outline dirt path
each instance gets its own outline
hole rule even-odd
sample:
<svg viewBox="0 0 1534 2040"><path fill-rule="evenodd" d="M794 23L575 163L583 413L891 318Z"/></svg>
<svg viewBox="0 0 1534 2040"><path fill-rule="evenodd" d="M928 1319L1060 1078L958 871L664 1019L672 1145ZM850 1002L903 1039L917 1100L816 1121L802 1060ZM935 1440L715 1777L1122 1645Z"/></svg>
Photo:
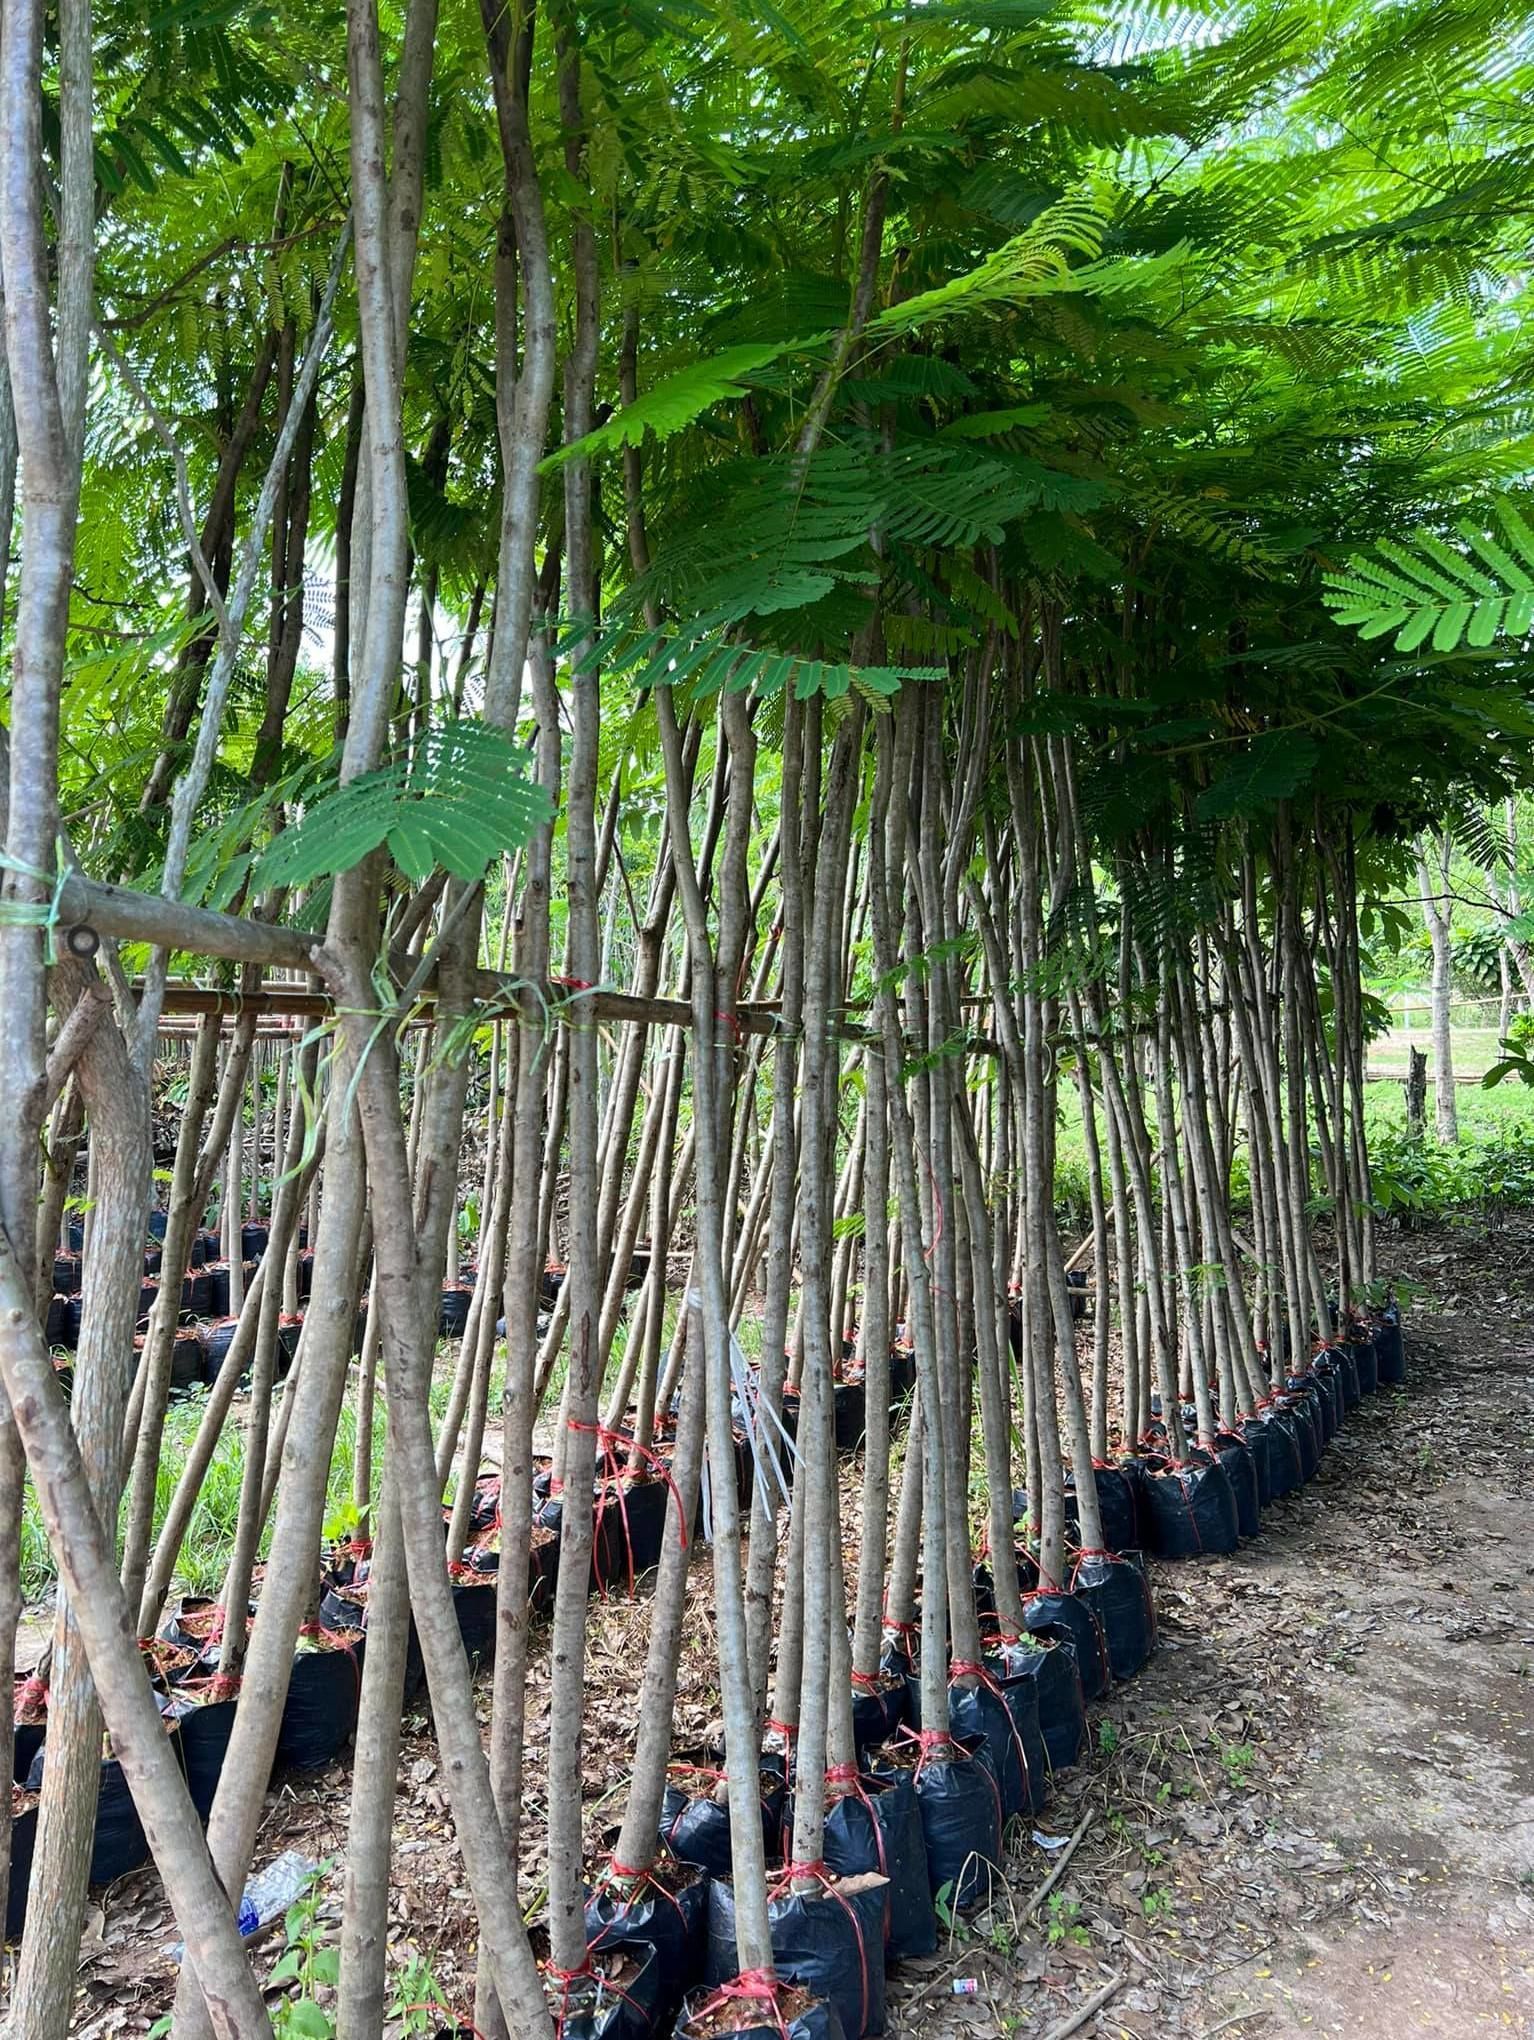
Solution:
<svg viewBox="0 0 1534 2040"><path fill-rule="evenodd" d="M1396 1251L1396 1263L1423 1287L1409 1314L1410 1383L1356 1412L1308 1489L1268 1511L1262 1537L1235 1558L1155 1568L1162 1646L1143 1674L1100 1708L1096 1768L1063 1791L1044 1826L1066 1834L1089 1802L1100 1808L1044 1929L955 1946L929 1976L897 1992L899 2034L1047 2034L1116 1974L1124 1978L1107 2005L1078 2029L1087 2035L1402 2040L1412 2035L1534 2034L1534 1707L1534 1229L1491 1236L1438 1235ZM1031 1847L1016 1882L1025 1894L1044 1876L1048 1852ZM949 1996L955 1973L981 1984L973 1999Z"/></svg>

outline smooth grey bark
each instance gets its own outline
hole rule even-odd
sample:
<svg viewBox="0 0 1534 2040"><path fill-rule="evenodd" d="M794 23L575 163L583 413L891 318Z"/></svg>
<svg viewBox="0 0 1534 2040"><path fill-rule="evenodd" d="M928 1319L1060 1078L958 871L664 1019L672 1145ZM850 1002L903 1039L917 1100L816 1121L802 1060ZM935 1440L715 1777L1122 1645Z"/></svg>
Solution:
<svg viewBox="0 0 1534 2040"><path fill-rule="evenodd" d="M759 1807L757 1717L748 1661L732 1419L729 1311L721 1189L727 1160L728 1116L721 1109L718 1060L719 1013L733 1011L734 978L716 970L716 958L690 833L682 745L669 686L655 689L667 789L667 816L692 971L695 1152L696 1156L699 1304L705 1355L707 1446L713 1512L715 1611L720 1640L721 1679L736 1912L736 1955L740 1971L773 1967L767 1908L766 1866Z"/></svg>
<svg viewBox="0 0 1534 2040"><path fill-rule="evenodd" d="M1454 1082L1451 1016L1452 992L1452 960L1449 891L1452 837L1447 829L1427 833L1417 841L1417 873L1420 898L1431 947L1430 1025L1432 1050L1436 1133L1441 1143L1456 1144L1458 1139L1457 1101Z"/></svg>
<svg viewBox="0 0 1534 2040"><path fill-rule="evenodd" d="M132 1063L115 1024L95 1029L77 1072L90 1118L92 1212L82 1325L69 1415L98 1517L114 1521L122 1480L122 1413L132 1361L144 1224L150 1189L150 1136L147 1080ZM99 1777L102 1721L73 1606L66 1593L60 1598L49 1677L49 1741L31 1882L32 1906L11 2008L14 2031L39 2040L63 2040L71 2017ZM57 967L55 989L67 1000L78 1000L95 974L70 961Z"/></svg>
<svg viewBox="0 0 1534 2040"><path fill-rule="evenodd" d="M86 1472L31 1309L30 1284L7 1238L0 1240L0 1373L32 1466L38 1497L81 1633L102 1710L188 1949L186 1985L220 2040L257 2040L272 2030L227 1904L220 1889L191 1802L142 1667L117 1575L114 1552L96 1513Z"/></svg>

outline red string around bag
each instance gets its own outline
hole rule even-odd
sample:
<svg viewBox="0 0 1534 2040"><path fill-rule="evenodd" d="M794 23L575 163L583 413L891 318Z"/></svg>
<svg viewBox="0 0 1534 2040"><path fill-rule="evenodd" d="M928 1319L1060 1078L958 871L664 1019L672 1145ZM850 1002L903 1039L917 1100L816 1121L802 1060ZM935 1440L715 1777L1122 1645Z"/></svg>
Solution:
<svg viewBox="0 0 1534 2040"><path fill-rule="evenodd" d="M567 1970L556 1967L551 1963L544 1966L544 1977L559 1986L560 1998L554 2019L556 2037L562 2035L570 2009L570 1995L573 1986L585 1981L594 1982L599 1995L607 1993L629 2006L642 2026L648 2022L644 2010L627 1991L593 1967L589 1956L576 1968Z"/></svg>
<svg viewBox="0 0 1534 2040"><path fill-rule="evenodd" d="M862 1927L855 1911L837 1888L822 1859L808 1861L790 1861L769 1891L770 1900L786 1894L794 1895L792 1888L795 1882L813 1881L819 1885L823 1895L834 1899L841 1907L853 1928L858 1950L860 1974L860 2007L859 2032L867 2030L870 1998L870 1980L866 1947Z"/></svg>
<svg viewBox="0 0 1534 2040"><path fill-rule="evenodd" d="M675 1911L683 1928L687 1928L686 1917L678 1899L656 1875L652 1865L641 1868L625 1865L614 1854L610 1854L607 1863L598 1880L599 1885L614 1881L634 1887L636 1892L647 1888L667 1900Z"/></svg>
<svg viewBox="0 0 1534 2040"><path fill-rule="evenodd" d="M940 1753L950 1752L957 1746L951 1733L944 1730L913 1729L901 1723L890 1740L901 1743L914 1743L919 1751L913 1775L919 1776L930 1759Z"/></svg>
<svg viewBox="0 0 1534 2040"><path fill-rule="evenodd" d="M950 1684L962 1678L973 1677L995 1698L1005 1714L1010 1736L1019 1762L1024 1788L1031 1806L1032 1795L1031 1774L1026 1752L1015 1718L1007 1704L1001 1685L987 1667L979 1661L953 1660L950 1664Z"/></svg>
<svg viewBox="0 0 1534 2040"><path fill-rule="evenodd" d="M688 1550L686 1511L672 1472L664 1460L650 1448L606 1426L571 1418L566 1421L570 1432L593 1435L608 1465L609 1476L617 1487L617 1498L624 1529L630 1596L634 1594L635 1584L632 1544L629 1534L625 1491L622 1485L623 1455L638 1454L667 1487L677 1510L679 1550ZM605 1492L597 1504L594 1524L599 1527L607 1498ZM598 1560L598 1578L601 1585L601 1568Z"/></svg>
<svg viewBox="0 0 1534 2040"><path fill-rule="evenodd" d="M858 1765L853 1762L828 1767L825 1774L826 1787L845 1787L848 1793L862 1804L869 1817L880 1875L887 1880L884 1907L884 1924L886 1939L889 1933L891 1910L891 1893L888 1887L889 1872L882 1828L872 1799L865 1788Z"/></svg>
<svg viewBox="0 0 1534 2040"><path fill-rule="evenodd" d="M48 1682L34 1673L25 1680L15 1696L16 1718L24 1709L46 1709L50 1694Z"/></svg>
<svg viewBox="0 0 1534 2040"><path fill-rule="evenodd" d="M782 2040L790 2040L789 2030L778 2001L780 1985L774 1971L766 1968L742 1971L737 1977L718 1986L713 1995L702 2004L694 2015L695 2022L736 2003L760 2003L768 2008Z"/></svg>
<svg viewBox="0 0 1534 2040"><path fill-rule="evenodd" d="M941 1751L951 1756L956 1753L965 1760L979 1763L980 1771L990 1785L996 1806L998 1846L1005 1826L1005 1819L997 1781L989 1766L975 1757L947 1731L911 1730L902 1726L892 1740L915 1741L920 1751L912 1777L919 1778L929 1759Z"/></svg>

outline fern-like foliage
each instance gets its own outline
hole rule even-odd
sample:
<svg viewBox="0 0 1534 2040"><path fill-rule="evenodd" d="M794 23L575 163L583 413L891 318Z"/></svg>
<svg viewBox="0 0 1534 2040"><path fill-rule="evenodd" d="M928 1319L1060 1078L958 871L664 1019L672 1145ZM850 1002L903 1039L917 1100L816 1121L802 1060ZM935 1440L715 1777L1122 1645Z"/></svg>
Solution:
<svg viewBox="0 0 1534 2040"><path fill-rule="evenodd" d="M748 378L794 348L809 348L817 342L811 341L735 346L693 363L650 388L591 433L560 448L543 463L545 473L574 458L640 444L648 433L662 440L690 425L717 402L745 395Z"/></svg>
<svg viewBox="0 0 1534 2040"><path fill-rule="evenodd" d="M1464 646L1481 650L1500 638L1524 639L1534 627L1534 532L1511 500L1495 504L1496 529L1487 529L1461 519L1454 528L1462 544L1456 547L1430 531L1418 531L1405 543L1380 540L1373 555L1351 559L1343 571L1326 575L1326 603L1337 621L1371 640L1395 631L1395 650L1408 654L1428 644L1438 653L1452 653Z"/></svg>
<svg viewBox="0 0 1534 2040"><path fill-rule="evenodd" d="M554 812L546 791L528 776L526 753L499 733L475 721L455 721L431 729L412 757L358 778L314 801L300 820L273 840L254 867L255 889L301 886L351 869L385 842L396 864L413 882L422 883L439 866L466 883L480 880L498 855L525 845Z"/></svg>
<svg viewBox="0 0 1534 2040"><path fill-rule="evenodd" d="M790 694L802 701L818 695L832 702L855 692L876 708L898 692L905 682L944 681L946 668L915 665L873 666L823 660L738 642L726 628L703 619L675 629L636 631L622 624L592 640L588 626L575 622L562 649L584 646L572 669L579 672L602 666L609 674L620 675L641 691L663 683L686 688L695 696L749 691L768 701Z"/></svg>

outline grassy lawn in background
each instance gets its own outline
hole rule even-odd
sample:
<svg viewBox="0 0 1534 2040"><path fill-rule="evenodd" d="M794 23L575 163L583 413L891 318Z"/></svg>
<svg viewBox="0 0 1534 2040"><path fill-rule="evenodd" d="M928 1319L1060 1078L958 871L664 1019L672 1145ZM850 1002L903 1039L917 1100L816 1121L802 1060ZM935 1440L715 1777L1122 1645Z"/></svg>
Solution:
<svg viewBox="0 0 1534 2040"><path fill-rule="evenodd" d="M1395 1028L1371 1042L1367 1052L1367 1070L1370 1077L1385 1076L1405 1078L1410 1048L1417 1047L1426 1054L1430 1083L1433 1071L1433 1057L1430 1036L1425 1028L1417 1027L1410 1030ZM1499 1033L1496 1025L1453 1028L1451 1036L1451 1052L1456 1076L1480 1078L1500 1056Z"/></svg>

